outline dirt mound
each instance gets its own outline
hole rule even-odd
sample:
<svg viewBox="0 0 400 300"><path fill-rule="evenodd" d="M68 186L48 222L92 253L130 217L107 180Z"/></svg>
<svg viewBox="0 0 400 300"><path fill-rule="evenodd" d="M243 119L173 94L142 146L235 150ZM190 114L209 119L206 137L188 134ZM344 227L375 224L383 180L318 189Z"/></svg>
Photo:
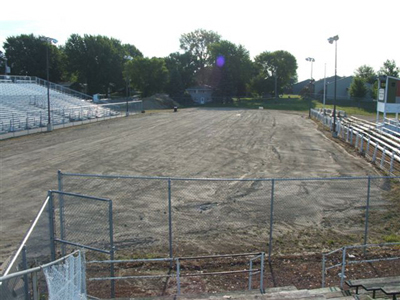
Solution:
<svg viewBox="0 0 400 300"><path fill-rule="evenodd" d="M171 108L171 110L174 106L178 106L180 105L176 102L166 94L156 94L152 96L145 98L142 99L143 103L143 106L144 110L159 109L166 109Z"/></svg>

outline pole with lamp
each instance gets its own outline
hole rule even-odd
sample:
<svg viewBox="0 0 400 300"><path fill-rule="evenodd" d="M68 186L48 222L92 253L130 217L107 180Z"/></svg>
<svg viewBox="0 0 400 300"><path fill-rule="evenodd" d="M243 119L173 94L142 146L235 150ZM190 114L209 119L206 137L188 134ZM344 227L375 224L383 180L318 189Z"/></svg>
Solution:
<svg viewBox="0 0 400 300"><path fill-rule="evenodd" d="M311 64L311 74L309 86L309 92L310 96L309 103L309 118L311 118L311 107L312 99L311 95L314 93L314 89L313 84L314 84L313 77L313 62L315 62L315 59L307 56L306 61L309 61Z"/></svg>
<svg viewBox="0 0 400 300"><path fill-rule="evenodd" d="M275 94L275 100L278 100L279 96L278 95L278 85L277 81L278 77L277 71L278 73L278 66L275 66L273 71L273 75L275 78L274 92Z"/></svg>
<svg viewBox="0 0 400 300"><path fill-rule="evenodd" d="M0 58L4 60L5 64L5 69L4 74L6 77L8 73L9 74L10 73L10 69L7 64L8 59L7 58L3 52L1 50L0 52Z"/></svg>
<svg viewBox="0 0 400 300"><path fill-rule="evenodd" d="M333 137L337 137L336 126L336 102L337 84L337 42L339 38L337 34L336 36L335 36L328 38L328 42L332 45L334 41L335 43L335 71L334 90L334 101L333 118L334 116L333 122L332 135Z"/></svg>
<svg viewBox="0 0 400 300"><path fill-rule="evenodd" d="M46 63L47 83L47 94L48 114L48 118L47 131L52 131L51 115L50 100L50 90L49 71L49 45L56 44L58 41L56 39L48 37L40 37L41 41L43 41L47 43L46 46Z"/></svg>
<svg viewBox="0 0 400 300"><path fill-rule="evenodd" d="M126 116L129 116L128 101L130 95L129 90L129 84L130 82L129 73L127 70L126 79ZM133 60L133 57L125 54L124 59L131 61Z"/></svg>
<svg viewBox="0 0 400 300"><path fill-rule="evenodd" d="M313 75L313 62L315 62L315 59L310 57L309 57L305 59L307 60L305 61L309 61L311 64L311 75L310 80L314 79L313 78L312 73Z"/></svg>

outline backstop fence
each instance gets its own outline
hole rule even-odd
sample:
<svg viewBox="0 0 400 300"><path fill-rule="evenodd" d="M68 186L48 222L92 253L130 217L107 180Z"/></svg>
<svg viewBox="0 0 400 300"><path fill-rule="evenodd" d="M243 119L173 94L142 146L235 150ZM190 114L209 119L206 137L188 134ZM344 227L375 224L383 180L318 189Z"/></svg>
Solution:
<svg viewBox="0 0 400 300"><path fill-rule="evenodd" d="M58 191L51 191L17 252L9 264L5 275L48 262L65 255L76 249L85 248L90 259L138 258L198 256L202 255L265 252L270 261L276 256L287 253L312 252L320 253L347 244L361 244L386 242L400 233L400 176L380 176L321 178L251 179L207 179L78 174L64 173L58 171ZM115 268L111 263L108 273L111 278ZM8 284L20 285L20 280Z"/></svg>

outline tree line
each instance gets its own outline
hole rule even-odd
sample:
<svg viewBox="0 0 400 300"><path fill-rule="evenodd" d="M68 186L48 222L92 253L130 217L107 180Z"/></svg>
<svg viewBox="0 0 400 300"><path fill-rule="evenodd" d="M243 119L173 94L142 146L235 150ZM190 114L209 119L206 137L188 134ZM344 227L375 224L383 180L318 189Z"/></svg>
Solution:
<svg viewBox="0 0 400 300"><path fill-rule="evenodd" d="M400 69L396 65L396 61L387 59L383 64L383 66L376 72L372 67L367 65L363 65L356 69L355 71L353 80L349 88L349 92L350 96L356 99L362 99L368 95L375 100L377 97L377 92L378 88L377 83L377 77L382 76L390 76L394 77L399 78L400 74Z"/></svg>
<svg viewBox="0 0 400 300"><path fill-rule="evenodd" d="M73 88L89 94L99 93L103 94L118 93L124 94L128 87L140 92L145 97L157 93L164 92L173 97L182 97L188 87L207 85L213 88L214 95L220 99L253 95L274 94L275 75L277 80L280 93L297 80L297 63L295 57L288 52L283 50L271 52L266 51L251 59L248 50L242 45L237 45L224 39L216 32L199 29L192 32L182 34L180 38L180 50L162 58L152 57L145 57L141 51L131 44L122 44L119 40L104 36L82 35L72 34L64 45L51 45L47 42L43 41L41 36L30 34L8 37L3 45L8 64L11 68L11 75L35 76L46 79L46 46L49 52L49 77L51 82L71 82ZM0 68L4 70L4 61L0 61Z"/></svg>
<svg viewBox="0 0 400 300"><path fill-rule="evenodd" d="M199 85L207 85L213 89L213 96L221 101L228 101L234 97L275 95L275 79L280 94L297 82L297 62L295 57L287 51L265 51L251 59L248 50L242 45L238 45L223 39L217 32L200 29L180 35L180 50L162 58L144 56L141 51L131 44L123 44L118 40L110 37L72 34L64 45L51 45L38 36L24 34L17 36L8 37L3 45L8 64L11 68L11 75L22 75L46 78L46 46L49 53L49 80L56 83L65 82L72 83L72 88L88 94L104 94L117 93L124 95L131 89L139 92L145 97L157 93L164 92L176 99L182 98L187 88ZM380 75L399 77L399 70L394 60L387 60L379 71L375 72L370 66L364 65L355 70L355 77L349 90L351 97L362 98L369 94L376 99L376 77ZM4 70L4 60L0 60L0 69ZM375 85L370 89L368 84Z"/></svg>

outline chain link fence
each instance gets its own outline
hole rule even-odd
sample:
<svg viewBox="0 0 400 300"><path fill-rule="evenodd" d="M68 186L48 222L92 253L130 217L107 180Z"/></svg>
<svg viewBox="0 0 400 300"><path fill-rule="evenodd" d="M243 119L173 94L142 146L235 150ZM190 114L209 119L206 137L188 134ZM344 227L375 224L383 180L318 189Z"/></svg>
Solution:
<svg viewBox="0 0 400 300"><path fill-rule="evenodd" d="M118 259L197 256L203 255L266 252L270 261L278 255L310 252L319 253L345 245L389 242L400 237L400 176L383 177L298 178L288 179L210 179L143 177L108 175L70 174L58 172L59 191L50 192L20 247L9 264L5 275L46 263L80 248L87 249L89 259L112 260L114 256ZM32 279L16 278L2 284L1 291L7 291L8 295L22 295L27 292L25 283ZM110 270L101 270L105 276L113 277L114 267L111 263ZM104 283L113 293L114 281ZM89 274L100 271L88 269Z"/></svg>
<svg viewBox="0 0 400 300"><path fill-rule="evenodd" d="M114 204L114 238L117 252L139 257L144 256L158 257L265 251L269 256L280 253L292 253L298 251L319 251L337 245L372 242L382 242L392 234L399 234L396 226L385 231L381 229L395 221L397 211L393 212L392 208L399 196L398 177L370 177L267 179L203 179L115 176L72 174L64 174L59 172L60 187L65 191L111 198Z"/></svg>

